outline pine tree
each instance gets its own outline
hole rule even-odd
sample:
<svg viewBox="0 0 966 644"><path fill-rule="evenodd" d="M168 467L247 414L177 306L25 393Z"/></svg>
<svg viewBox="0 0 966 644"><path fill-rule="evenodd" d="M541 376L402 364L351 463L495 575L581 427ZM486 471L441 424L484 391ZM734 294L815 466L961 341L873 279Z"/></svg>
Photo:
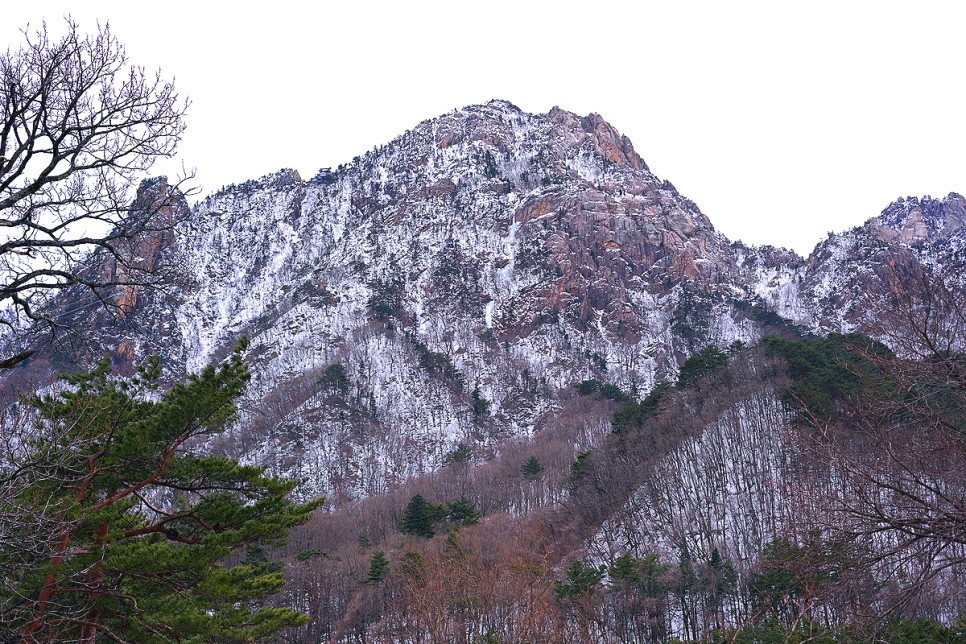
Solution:
<svg viewBox="0 0 966 644"><path fill-rule="evenodd" d="M400 521L399 528L402 533L431 538L434 534L434 524L440 517L440 508L434 504L427 502L421 495L416 494L410 500Z"/></svg>
<svg viewBox="0 0 966 644"><path fill-rule="evenodd" d="M567 570L567 582L555 582L554 594L557 599L561 601L568 598L584 596L592 594L603 578L607 571L607 566L597 567L586 565L579 561L575 561Z"/></svg>
<svg viewBox="0 0 966 644"><path fill-rule="evenodd" d="M533 479L537 477L544 469L540 462L536 456L531 456L523 465L520 471L524 478Z"/></svg>
<svg viewBox="0 0 966 644"><path fill-rule="evenodd" d="M686 546L681 549L679 562L678 597L681 608L681 614L684 632L689 638L694 635L697 624L696 606L693 597L698 581L691 556Z"/></svg>
<svg viewBox="0 0 966 644"><path fill-rule="evenodd" d="M347 394L349 387L349 381L345 367L340 363L335 363L327 367L317 381L321 388L329 394L341 393L343 395Z"/></svg>
<svg viewBox="0 0 966 644"><path fill-rule="evenodd" d="M369 584L376 584L381 582L388 577L390 569L390 563L385 554L382 550L375 550L370 560L370 565L365 582Z"/></svg>
<svg viewBox="0 0 966 644"><path fill-rule="evenodd" d="M472 450L464 443L459 443L457 447L447 455L444 460L444 464L449 465L449 464L458 463L462 464L469 463L472 459Z"/></svg>
<svg viewBox="0 0 966 644"><path fill-rule="evenodd" d="M676 385L679 388L686 388L692 385L702 378L709 376L727 366L729 359L728 354L722 351L713 345L710 345L691 355L681 367Z"/></svg>
<svg viewBox="0 0 966 644"><path fill-rule="evenodd" d="M465 526L472 525L478 522L480 515L476 510L472 502L468 500L466 496L461 496L458 500L447 504L448 510L447 518L454 523Z"/></svg>
<svg viewBox="0 0 966 644"><path fill-rule="evenodd" d="M659 555L652 553L646 555L642 558L637 560L638 569L640 573L639 587L646 596L654 598L664 596L669 587L666 575L670 569L669 565L661 563Z"/></svg>
<svg viewBox="0 0 966 644"><path fill-rule="evenodd" d="M720 551L715 547L706 565L702 567L699 577L700 586L704 595L705 609L705 620L714 620L715 627L723 628L725 621L725 615L722 609L725 599L735 591L739 577L731 564L721 556Z"/></svg>
<svg viewBox="0 0 966 644"><path fill-rule="evenodd" d="M636 584L642 580L639 562L634 556L629 553L625 553L616 559L609 569L608 573L611 579L630 585Z"/></svg>
<svg viewBox="0 0 966 644"><path fill-rule="evenodd" d="M729 593L733 592L737 584L738 576L732 564L721 556L719 550L714 547L704 574L706 578L704 584L709 592L712 605L718 606Z"/></svg>
<svg viewBox="0 0 966 644"><path fill-rule="evenodd" d="M569 480L567 484L568 488L571 492L575 492L590 470L591 460L593 449L577 453L575 460L571 463Z"/></svg>
<svg viewBox="0 0 966 644"><path fill-rule="evenodd" d="M427 565L426 561L423 555L417 551L407 551L403 555L398 569L400 573L413 583L420 584L424 583L426 579Z"/></svg>
<svg viewBox="0 0 966 644"><path fill-rule="evenodd" d="M283 567L282 562L276 561L272 561L269 557L267 549L262 544L255 544L247 548L245 557L243 564L249 566L264 566L270 572L280 572Z"/></svg>
<svg viewBox="0 0 966 644"><path fill-rule="evenodd" d="M473 411L476 416L485 416L489 414L490 402L483 398L478 387L473 390L471 395L472 399L472 407Z"/></svg>
<svg viewBox="0 0 966 644"><path fill-rule="evenodd" d="M458 528L450 528L447 533L447 537L444 546L444 551L449 558L454 559L465 559L467 554L463 548L459 536Z"/></svg>
<svg viewBox="0 0 966 644"><path fill-rule="evenodd" d="M291 527L305 522L321 501L295 505L286 498L297 482L268 477L261 467L243 466L227 458L197 455L183 446L222 429L236 417L234 403L250 379L241 354L247 344L244 340L221 368L210 367L160 396L151 393L161 372L160 360L151 357L131 379L113 379L106 359L91 373L66 378L67 386L62 393L32 400L42 421L35 434L35 461L17 479L17 503L56 524L49 553L26 555L7 549L0 553L0 570L16 570L14 575L0 573L2 621L25 641L91 641L106 638L193 642L212 641L239 642L265 636L281 628L305 623L305 618L289 609L260 607L258 600L280 591L283 581L257 547L281 542ZM250 548L251 562L227 567L223 561L241 548Z"/></svg>

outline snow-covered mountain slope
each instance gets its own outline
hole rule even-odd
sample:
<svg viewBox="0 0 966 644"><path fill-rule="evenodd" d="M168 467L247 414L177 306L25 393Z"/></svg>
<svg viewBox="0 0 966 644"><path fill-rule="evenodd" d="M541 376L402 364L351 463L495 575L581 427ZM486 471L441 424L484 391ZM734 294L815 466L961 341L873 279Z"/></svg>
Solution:
<svg viewBox="0 0 966 644"><path fill-rule="evenodd" d="M210 446L306 479L305 492L347 497L381 492L395 481L438 467L459 442L471 445L478 460L531 433L537 421L556 410L559 390L592 377L641 392L675 371L684 357L708 344L751 342L786 319L818 331L857 328L862 317L849 307L848 288L868 288L863 276L884 280L880 270L895 252L934 258L940 244L963 248L963 198L901 202L873 223L822 243L806 262L788 251L731 244L696 206L651 173L628 139L597 115L582 117L557 108L544 115L528 114L501 100L426 120L387 145L306 181L291 169L225 189L177 215L172 235L144 252L171 270L165 290L124 293L130 302L119 324L88 316L93 344L111 349L122 368L149 352L159 351L172 377L222 358L241 334L251 337L252 383L243 406L243 423ZM36 382L67 363L48 350L20 373ZM862 255L874 238L883 250Z"/></svg>
<svg viewBox="0 0 966 644"><path fill-rule="evenodd" d="M792 384L787 364L762 350L743 351L717 373L688 389L680 389L663 400L656 416L625 434L619 440L603 441L589 475L568 501L570 511L594 519L582 546L571 556L610 566L628 552L639 558L655 555L673 567L684 561L709 562L717 555L730 562L734 574L745 583L761 572L763 555L778 538L798 544L821 543L819 536L850 534L845 541L878 553L866 559L858 557L842 569L841 580L860 569L872 583L858 594L875 606L889 605L910 590L906 580L930 577L930 583L916 588L919 612L952 621L963 609L963 548L955 539L912 537L885 522L875 524L868 506L908 508L908 484L894 481L927 481L936 489L945 489L944 475L956 467L944 464L932 470L922 465L945 448L939 448L929 457L901 462L882 455L888 449L879 434L866 433L869 418L846 411L825 426L842 434L837 439L802 420L783 395ZM748 597L725 608L731 620L740 621L756 608ZM823 599L830 610L844 611L832 590ZM918 436L898 452L925 450ZM847 449L828 447L847 435ZM889 449L904 441L895 434L891 435ZM882 478L880 473L890 467L901 473ZM951 475L949 487L956 490L961 478ZM593 485L605 477L606 485Z"/></svg>
<svg viewBox="0 0 966 644"><path fill-rule="evenodd" d="M801 260L788 251L766 247L747 249L739 244L739 263L745 272L745 281L771 310L817 333L857 331L875 334L882 310L890 306L890 297L923 287L918 281L924 270L937 269L954 278L961 275L966 259L962 254L966 244L966 199L954 192L942 199L908 197L892 203L877 217L870 219L863 225L838 234L831 234L818 244L807 260Z"/></svg>

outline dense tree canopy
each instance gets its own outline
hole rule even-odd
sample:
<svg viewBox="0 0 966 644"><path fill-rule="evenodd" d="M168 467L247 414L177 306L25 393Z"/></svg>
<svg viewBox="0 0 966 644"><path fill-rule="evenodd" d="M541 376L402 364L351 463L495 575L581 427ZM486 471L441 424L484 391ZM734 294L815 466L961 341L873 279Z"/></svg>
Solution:
<svg viewBox="0 0 966 644"><path fill-rule="evenodd" d="M191 449L198 440L225 427L235 416L234 402L248 383L249 373L242 360L243 343L222 366L208 368L159 396L154 390L161 363L152 357L132 379L114 379L105 360L93 372L67 378L67 388L59 394L32 399L41 419L32 439L2 471L0 502L5 518L0 533L4 547L0 551L0 604L6 636L17 632L27 641L93 641L100 637L159 641L249 641L305 619L290 609L261 606L260 599L281 589L281 575L268 563L251 556L247 565L225 566L226 558L241 548L281 542L291 527L305 522L321 501L298 504L287 499L296 482L266 476L262 467L244 466L224 457L200 455ZM35 517L42 517L46 533L27 541L21 535L38 527Z"/></svg>

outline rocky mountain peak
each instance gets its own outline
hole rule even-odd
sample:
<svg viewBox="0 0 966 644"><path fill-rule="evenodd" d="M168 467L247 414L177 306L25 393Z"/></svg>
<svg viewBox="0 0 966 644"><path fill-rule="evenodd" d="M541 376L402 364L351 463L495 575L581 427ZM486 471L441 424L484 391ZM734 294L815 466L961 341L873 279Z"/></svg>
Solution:
<svg viewBox="0 0 966 644"><path fill-rule="evenodd" d="M898 200L887 207L880 215L869 223L878 229L883 238L889 241L896 240L906 243L912 243L924 240L935 241L961 233L966 227L966 198L956 193L951 193L944 198L936 199L928 196L920 198L910 197Z"/></svg>
<svg viewBox="0 0 966 644"><path fill-rule="evenodd" d="M578 146L586 140L590 141L595 153L608 162L628 165L635 170L650 171L643 160L636 152L629 138L623 135L600 115L595 112L583 117L555 106L547 115L551 121L560 127L563 140L571 140Z"/></svg>

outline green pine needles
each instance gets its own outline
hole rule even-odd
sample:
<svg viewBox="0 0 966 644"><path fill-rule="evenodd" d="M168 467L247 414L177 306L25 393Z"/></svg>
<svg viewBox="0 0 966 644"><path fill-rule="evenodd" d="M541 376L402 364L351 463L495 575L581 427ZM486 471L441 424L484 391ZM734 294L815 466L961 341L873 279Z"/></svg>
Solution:
<svg viewBox="0 0 966 644"><path fill-rule="evenodd" d="M159 359L150 357L132 379L114 379L105 359L91 373L68 377L65 392L32 400L41 420L31 450L34 458L12 478L7 478L5 492L16 491L16 505L27 514L43 515L49 533L34 541L48 544L47 549L0 550L0 607L7 634L28 641L82 641L136 639L140 642L250 642L307 619L290 609L265 606L261 600L279 591L283 583L277 564L251 556L243 565L225 565L226 558L244 548L263 553L262 546L280 543L292 527L306 522L322 500L299 504L287 499L296 482L267 476L262 467L245 466L224 457L196 455L190 448L198 439L220 431L236 418L235 402L251 377L241 357L248 341L243 340L221 367L210 366L160 396L151 393L161 372Z"/></svg>
<svg viewBox="0 0 966 644"><path fill-rule="evenodd" d="M410 500L399 522L399 528L402 533L430 539L436 534L437 523L444 522L450 527L468 526L476 524L482 516L471 501L464 496L455 501L438 504L431 503L419 494L415 494Z"/></svg>
<svg viewBox="0 0 966 644"><path fill-rule="evenodd" d="M524 478L532 480L537 478L544 470L544 468L541 464L538 458L534 455L529 458L521 467L520 471Z"/></svg>
<svg viewBox="0 0 966 644"><path fill-rule="evenodd" d="M376 550L373 554L370 560L370 565L365 582L371 584L378 584L387 578L390 573L390 563L383 550Z"/></svg>

